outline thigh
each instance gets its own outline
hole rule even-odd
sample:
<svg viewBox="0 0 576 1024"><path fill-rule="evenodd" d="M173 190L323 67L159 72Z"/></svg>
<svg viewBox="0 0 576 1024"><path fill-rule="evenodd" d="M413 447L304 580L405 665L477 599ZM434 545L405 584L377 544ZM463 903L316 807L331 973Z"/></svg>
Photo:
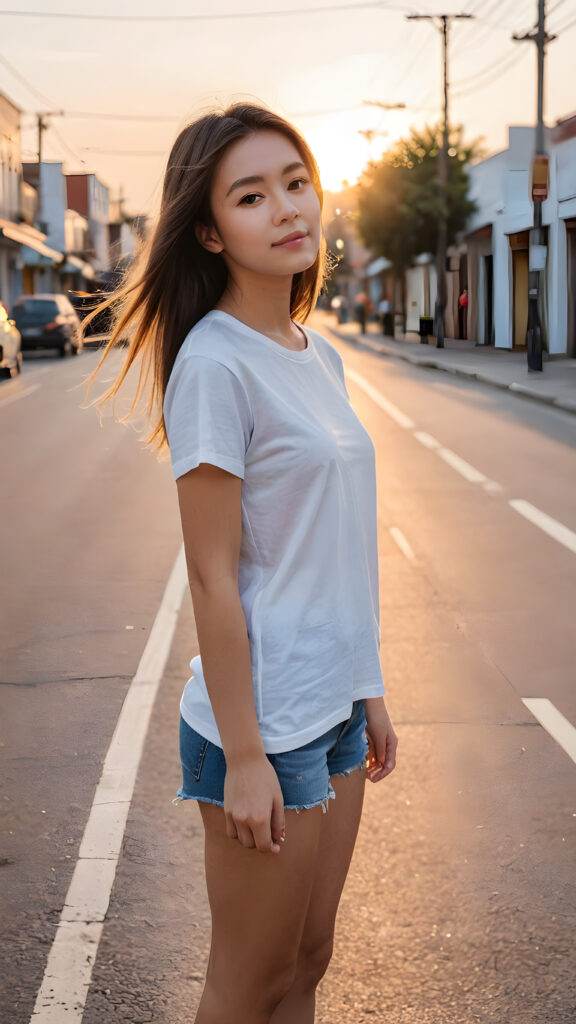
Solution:
<svg viewBox="0 0 576 1024"><path fill-rule="evenodd" d="M330 802L329 813L322 818L316 867L299 955L304 967L317 958L326 961L330 959L337 911L353 853L362 813L365 783L365 772L359 768L348 775L333 775L331 779L336 798Z"/></svg>
<svg viewBox="0 0 576 1024"><path fill-rule="evenodd" d="M206 879L212 918L212 941L209 969L212 981L223 983L232 1000L248 998L251 990L268 983L271 978L291 980L294 974L314 878L323 814L320 806L301 812L286 810L286 840L279 854L265 854L246 848L226 835L223 809L213 804L199 803L205 830L205 859Z"/></svg>

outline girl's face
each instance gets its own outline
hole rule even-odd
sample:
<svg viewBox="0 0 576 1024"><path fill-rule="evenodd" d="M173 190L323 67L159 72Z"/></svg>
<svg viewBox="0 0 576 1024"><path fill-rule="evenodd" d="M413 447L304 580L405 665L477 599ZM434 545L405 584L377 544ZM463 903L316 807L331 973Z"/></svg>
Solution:
<svg viewBox="0 0 576 1024"><path fill-rule="evenodd" d="M320 201L299 151L286 136L274 130L261 130L231 145L219 164L212 185L211 204L214 227L198 226L198 238L209 251L221 253L230 271L241 268L263 275L290 276L311 266L317 257L321 236L321 214ZM303 237L284 244L283 239L295 233Z"/></svg>

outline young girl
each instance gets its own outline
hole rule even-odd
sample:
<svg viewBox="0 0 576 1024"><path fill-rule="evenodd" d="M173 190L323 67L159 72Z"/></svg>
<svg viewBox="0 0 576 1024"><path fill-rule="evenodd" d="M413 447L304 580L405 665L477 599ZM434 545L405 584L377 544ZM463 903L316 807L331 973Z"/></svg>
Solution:
<svg viewBox="0 0 576 1024"><path fill-rule="evenodd" d="M199 646L181 701L180 744L183 778L179 799L197 799L205 831L205 871L212 918L211 956L195 1024L314 1024L315 991L330 962L336 913L356 840L366 777L377 783L394 769L397 740L384 704L380 662L375 461L373 443L349 403L340 354L319 332L303 327L326 276L327 255L321 227L322 192L315 160L300 133L282 118L259 106L236 103L222 112L203 116L180 132L168 160L158 223L129 280L110 300L117 310L114 330L99 365L119 338L130 338L122 373L98 403L113 397L134 361L141 358L140 391L150 373L149 410L154 417L148 441L160 448L168 443L177 490Z"/></svg>

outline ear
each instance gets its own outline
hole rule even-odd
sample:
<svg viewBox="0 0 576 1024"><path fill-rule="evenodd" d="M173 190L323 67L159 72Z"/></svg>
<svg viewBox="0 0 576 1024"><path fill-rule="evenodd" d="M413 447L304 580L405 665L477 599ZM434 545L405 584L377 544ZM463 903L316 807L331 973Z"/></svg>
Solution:
<svg viewBox="0 0 576 1024"><path fill-rule="evenodd" d="M216 228L212 227L196 222L194 226L195 235L200 245L210 252L215 253L221 253L224 247Z"/></svg>

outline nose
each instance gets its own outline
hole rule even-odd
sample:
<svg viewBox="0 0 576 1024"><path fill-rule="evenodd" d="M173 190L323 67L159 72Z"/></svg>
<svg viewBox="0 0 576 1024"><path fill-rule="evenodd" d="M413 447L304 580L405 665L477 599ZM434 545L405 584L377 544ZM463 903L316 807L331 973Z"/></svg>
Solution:
<svg viewBox="0 0 576 1024"><path fill-rule="evenodd" d="M290 193L283 189L279 193L274 206L274 224L280 224L286 221L292 221L301 214L299 208L294 201Z"/></svg>

